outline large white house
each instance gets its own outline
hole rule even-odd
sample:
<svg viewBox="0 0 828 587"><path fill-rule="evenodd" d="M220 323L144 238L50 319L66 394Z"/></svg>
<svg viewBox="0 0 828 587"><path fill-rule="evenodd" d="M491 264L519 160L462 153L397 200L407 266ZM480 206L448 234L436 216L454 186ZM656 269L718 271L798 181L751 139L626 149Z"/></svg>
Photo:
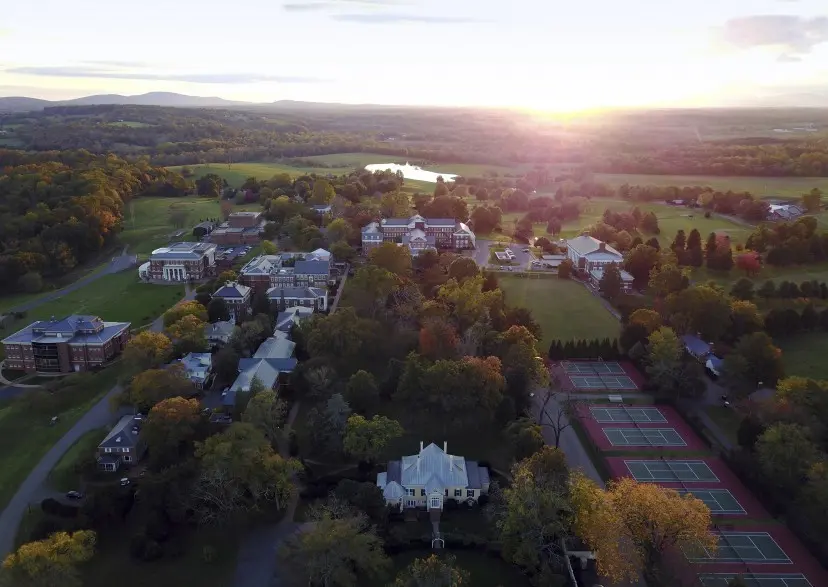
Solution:
<svg viewBox="0 0 828 587"><path fill-rule="evenodd" d="M571 260L575 269L583 271L588 274L597 269L603 270L603 266L615 263L620 266L623 264L623 255L611 246L604 242L587 235L582 235L572 239L567 239L567 258Z"/></svg>
<svg viewBox="0 0 828 587"><path fill-rule="evenodd" d="M448 454L446 442L443 449L432 443L424 448L421 441L419 454L404 456L401 460L388 462L387 471L377 475L377 485L382 491L387 504L400 510L408 508L424 508L430 511L442 511L445 500L452 500L470 505L476 504L480 496L488 493L490 481L488 468L459 456Z"/></svg>

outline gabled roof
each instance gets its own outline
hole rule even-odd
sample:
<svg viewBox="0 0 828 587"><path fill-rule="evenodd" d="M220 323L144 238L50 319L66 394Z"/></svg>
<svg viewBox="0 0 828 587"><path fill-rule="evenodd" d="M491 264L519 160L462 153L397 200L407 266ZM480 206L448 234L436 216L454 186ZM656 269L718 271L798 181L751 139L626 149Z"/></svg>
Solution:
<svg viewBox="0 0 828 587"><path fill-rule="evenodd" d="M426 486L429 481L433 479L432 483L437 483L441 487L467 487L468 481L465 458L448 454L439 448L436 444L432 443L423 449L419 454L403 457L401 465L401 483L404 487L421 486Z"/></svg>
<svg viewBox="0 0 828 587"><path fill-rule="evenodd" d="M294 273L299 274L324 275L330 275L330 261L314 260L296 260L294 267Z"/></svg>
<svg viewBox="0 0 828 587"><path fill-rule="evenodd" d="M228 282L213 294L213 297L228 298L245 298L250 294L251 288L236 282Z"/></svg>
<svg viewBox="0 0 828 587"><path fill-rule="evenodd" d="M303 320L309 318L314 312L313 308L296 306L287 308L285 312L280 312L277 316L275 330L287 332L291 329L293 325L299 323Z"/></svg>
<svg viewBox="0 0 828 587"><path fill-rule="evenodd" d="M308 299L321 298L327 296L327 291L320 288L308 287L275 287L267 290L267 296L271 301L276 302L280 300L283 294L286 299Z"/></svg>
<svg viewBox="0 0 828 587"><path fill-rule="evenodd" d="M212 366L212 355L209 353L189 353L178 362L184 367L184 376L194 383L204 382Z"/></svg>
<svg viewBox="0 0 828 587"><path fill-rule="evenodd" d="M132 415L126 415L119 420L98 446L102 448L127 447L133 447L137 445L139 438L139 422L135 420Z"/></svg>
<svg viewBox="0 0 828 587"><path fill-rule="evenodd" d="M205 336L208 338L218 338L231 336L235 327L234 321L218 321L218 322L207 325L205 329Z"/></svg>
<svg viewBox="0 0 828 587"><path fill-rule="evenodd" d="M254 358L288 358L293 356L294 350L296 345L285 336L274 336L266 339L259 347L254 355Z"/></svg>
<svg viewBox="0 0 828 587"><path fill-rule="evenodd" d="M695 356L703 356L710 352L711 345L696 336L690 335L682 335L681 339L686 349Z"/></svg>
<svg viewBox="0 0 828 587"><path fill-rule="evenodd" d="M611 246L597 239L588 235L582 235L572 239L567 240L567 247L584 256L599 252L608 254L612 256L616 256L620 259L623 259L623 255ZM600 250L603 244L604 249Z"/></svg>
<svg viewBox="0 0 828 587"><path fill-rule="evenodd" d="M233 392L242 391L249 391L252 380L256 378L263 384L266 389L272 388L275 384L280 372L292 372L298 362L295 358L246 358L239 361L239 374L230 388Z"/></svg>

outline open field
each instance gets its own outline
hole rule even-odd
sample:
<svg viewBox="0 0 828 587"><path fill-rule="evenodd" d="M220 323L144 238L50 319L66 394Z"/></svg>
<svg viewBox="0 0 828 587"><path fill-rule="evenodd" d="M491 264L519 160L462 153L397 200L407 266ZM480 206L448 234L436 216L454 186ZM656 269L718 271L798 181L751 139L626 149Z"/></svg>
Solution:
<svg viewBox="0 0 828 587"><path fill-rule="evenodd" d="M60 439L89 408L114 386L121 373L120 366L114 365L93 375L92 384L65 409L59 413L44 413L18 400L0 404L0 507L4 507L33 468L58 439ZM51 416L58 416L58 423L54 426L49 425Z"/></svg>
<svg viewBox="0 0 828 587"><path fill-rule="evenodd" d="M821 282L828 281L828 263L816 263L816 264L782 267L764 266L758 275L748 277L753 281L756 288L760 287L764 281L773 280L778 284L784 280L800 283L804 281L816 280ZM745 276L743 272L735 268L729 272L710 271L706 268L691 269L691 281L696 282L713 281L727 288L740 279Z"/></svg>
<svg viewBox="0 0 828 587"><path fill-rule="evenodd" d="M106 276L84 287L43 305L27 313L26 317L5 329L0 329L0 337L4 337L34 321L48 319L52 316L63 317L75 313L87 313L99 316L106 321L130 321L133 329L148 324L183 297L184 293L184 285L156 285L141 283L138 278L137 271L130 270L125 272Z"/></svg>
<svg viewBox="0 0 828 587"><path fill-rule="evenodd" d="M528 308L543 330L540 352L544 354L553 340L558 340L605 338L616 338L620 330L619 322L613 317L597 298L579 283L571 280L556 278L522 278L515 276L504 276L499 275L498 279L509 306L522 306Z"/></svg>
<svg viewBox="0 0 828 587"><path fill-rule="evenodd" d="M755 177L688 176L672 175L607 174L597 172L594 176L594 181L616 187L626 184L633 185L678 186L707 186L720 191L747 191L757 196L788 198L798 197L816 187L828 193L828 177Z"/></svg>
<svg viewBox="0 0 828 587"><path fill-rule="evenodd" d="M816 332L805 334L799 334L787 340L783 339L775 342L781 349L786 376L800 376L828 380L828 363L826 359L828 355L828 334L821 332Z"/></svg>
<svg viewBox="0 0 828 587"><path fill-rule="evenodd" d="M80 489L81 476L76 471L76 466L91 459L100 441L105 437L107 432L107 428L98 428L85 433L61 458L48 477L48 483L54 489L61 492Z"/></svg>

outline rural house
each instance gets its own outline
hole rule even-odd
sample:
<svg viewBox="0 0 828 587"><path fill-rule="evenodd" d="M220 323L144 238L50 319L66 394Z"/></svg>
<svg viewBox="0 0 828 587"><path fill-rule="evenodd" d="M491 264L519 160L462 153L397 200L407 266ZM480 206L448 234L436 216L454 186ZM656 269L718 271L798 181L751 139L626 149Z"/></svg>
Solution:
<svg viewBox="0 0 828 587"><path fill-rule="evenodd" d="M192 382L196 389L203 389L208 386L212 376L212 357L211 353L189 353L174 364L182 366L182 373L185 378Z"/></svg>
<svg viewBox="0 0 828 587"><path fill-rule="evenodd" d="M572 262L574 267L581 272L590 275L592 271L614 262L620 267L623 263L623 255L618 251L606 243L587 235L583 235L567 240L567 256Z"/></svg>
<svg viewBox="0 0 828 587"><path fill-rule="evenodd" d="M377 475L377 485L383 492L386 502L389 506L396 507L401 511L406 508L424 508L432 512L441 512L447 499L472 505L476 504L481 495L488 494L490 481L488 468L459 456L448 454L446 442L442 449L433 443L424 448L421 441L419 454L404 456L401 460L388 462L387 471Z"/></svg>
<svg viewBox="0 0 828 587"><path fill-rule="evenodd" d="M104 471L111 472L117 471L121 465L130 466L134 464L142 457L145 450L144 444L140 439L140 421L131 415L126 415L119 420L97 447L97 460L98 468Z"/></svg>
<svg viewBox="0 0 828 587"><path fill-rule="evenodd" d="M205 336L208 342L214 346L227 344L235 329L235 323L231 320L226 321L219 321L211 324L207 324L205 328Z"/></svg>

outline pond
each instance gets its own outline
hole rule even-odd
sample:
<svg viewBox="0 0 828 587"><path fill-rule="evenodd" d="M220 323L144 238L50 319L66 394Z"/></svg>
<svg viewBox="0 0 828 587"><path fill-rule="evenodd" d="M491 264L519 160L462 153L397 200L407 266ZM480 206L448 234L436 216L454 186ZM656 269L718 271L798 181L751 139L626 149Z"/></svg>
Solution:
<svg viewBox="0 0 828 587"><path fill-rule="evenodd" d="M365 169L371 172L389 170L393 172L401 171L403 175L406 179L436 183L438 177L442 177L445 181L452 181L458 174L440 173L425 170L418 166L414 166L407 163L403 165L392 163L380 163L367 165Z"/></svg>

